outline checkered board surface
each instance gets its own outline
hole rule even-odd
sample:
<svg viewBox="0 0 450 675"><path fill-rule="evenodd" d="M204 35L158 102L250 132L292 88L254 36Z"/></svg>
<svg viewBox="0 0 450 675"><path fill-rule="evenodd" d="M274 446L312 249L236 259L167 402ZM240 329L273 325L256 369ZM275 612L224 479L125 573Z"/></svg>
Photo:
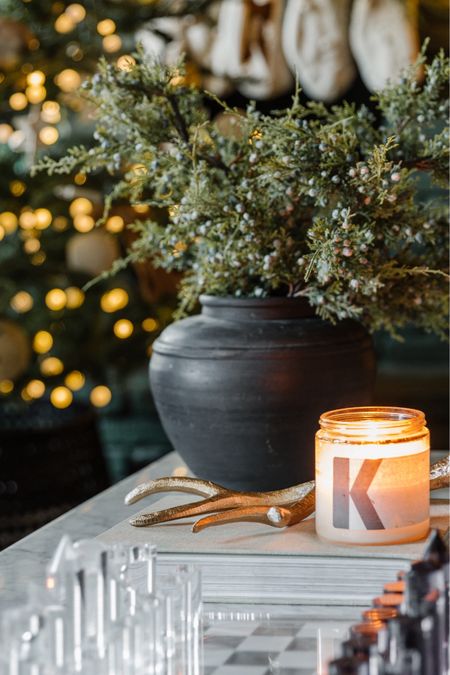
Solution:
<svg viewBox="0 0 450 675"><path fill-rule="evenodd" d="M294 618L272 618L260 621L215 621L205 620L203 653L204 661L203 675L315 675L323 671L320 667L323 644L320 636L328 631L332 630L335 636L334 645L337 650L350 625L356 621L335 621L329 622L308 620L303 617Z"/></svg>

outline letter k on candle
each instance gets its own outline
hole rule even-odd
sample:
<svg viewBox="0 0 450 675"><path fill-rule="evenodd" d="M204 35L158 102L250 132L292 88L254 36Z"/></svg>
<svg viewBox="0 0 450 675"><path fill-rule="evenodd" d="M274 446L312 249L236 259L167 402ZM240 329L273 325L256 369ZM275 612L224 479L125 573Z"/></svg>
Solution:
<svg viewBox="0 0 450 675"><path fill-rule="evenodd" d="M399 408L350 408L322 414L320 421L321 428L316 436L316 529L319 536L339 542L366 544L396 543L417 540L427 535L429 525L429 436L422 412Z"/></svg>

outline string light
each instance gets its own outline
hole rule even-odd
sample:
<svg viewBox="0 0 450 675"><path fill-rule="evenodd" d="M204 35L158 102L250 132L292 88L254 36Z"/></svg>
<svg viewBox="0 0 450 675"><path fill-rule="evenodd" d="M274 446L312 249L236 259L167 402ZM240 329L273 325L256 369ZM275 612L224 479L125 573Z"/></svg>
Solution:
<svg viewBox="0 0 450 675"><path fill-rule="evenodd" d="M67 387L74 391L78 391L84 386L85 382L85 376L79 371L75 370L67 374L64 381Z"/></svg>
<svg viewBox="0 0 450 675"><path fill-rule="evenodd" d="M64 368L63 362L59 358L55 357L46 357L40 364L41 373L45 376L55 376L60 374L63 372Z"/></svg>
<svg viewBox="0 0 450 675"><path fill-rule="evenodd" d="M112 313L126 307L129 301L129 297L127 292L121 288L115 288L110 291L106 292L101 298L100 303L102 310L108 313Z"/></svg>
<svg viewBox="0 0 450 675"><path fill-rule="evenodd" d="M143 320L142 325L143 330L147 332L153 332L158 329L159 325L157 321L153 318L150 317Z"/></svg>
<svg viewBox="0 0 450 675"><path fill-rule="evenodd" d="M28 100L26 96L22 92L18 92L11 95L9 99L9 104L12 109L18 111L22 110L26 108L28 104Z"/></svg>
<svg viewBox="0 0 450 675"><path fill-rule="evenodd" d="M0 393L3 394L8 394L12 392L14 388L14 385L12 381L8 379L2 379L4 380L0 380Z"/></svg>
<svg viewBox="0 0 450 675"><path fill-rule="evenodd" d="M20 291L12 297L10 301L10 305L15 312L20 313L25 313L32 309L33 305L33 299L29 292L24 291Z"/></svg>
<svg viewBox="0 0 450 675"><path fill-rule="evenodd" d="M4 229L4 230L8 235L16 230L18 225L18 221L17 217L14 213L9 211L4 212L0 213L0 224Z"/></svg>
<svg viewBox="0 0 450 675"><path fill-rule="evenodd" d="M26 80L28 85L37 87L43 85L45 81L45 75L42 71L38 70L36 70L28 74Z"/></svg>
<svg viewBox="0 0 450 675"><path fill-rule="evenodd" d="M26 393L31 397L29 398L36 399L42 397L45 392L45 383L40 380L34 379L27 384L25 388Z"/></svg>
<svg viewBox="0 0 450 675"><path fill-rule="evenodd" d="M75 23L79 23L85 19L86 15L86 10L81 4L77 3L73 3L66 8L65 12Z"/></svg>
<svg viewBox="0 0 450 675"><path fill-rule="evenodd" d="M42 251L40 251L33 255L31 259L31 263L34 265L41 265L46 259L46 254Z"/></svg>
<svg viewBox="0 0 450 675"><path fill-rule="evenodd" d="M66 13L62 13L55 21L54 26L55 30L59 33L64 34L71 32L75 28L76 24L70 15Z"/></svg>
<svg viewBox="0 0 450 675"><path fill-rule="evenodd" d="M65 69L58 74L54 79L55 82L60 89L64 92L68 93L77 90L81 83L81 77L79 73L73 69Z"/></svg>
<svg viewBox="0 0 450 675"><path fill-rule="evenodd" d="M43 230L50 226L52 219L52 214L48 209L44 208L37 208L34 213L36 220L35 227L39 230Z"/></svg>
<svg viewBox="0 0 450 675"><path fill-rule="evenodd" d="M74 177L74 181L76 185L84 185L87 179L86 174L82 173L77 173Z"/></svg>
<svg viewBox="0 0 450 675"><path fill-rule="evenodd" d="M60 107L58 103L54 101L45 101L42 106L41 115L41 119L45 122L49 124L56 124L61 120Z"/></svg>
<svg viewBox="0 0 450 675"><path fill-rule="evenodd" d="M39 132L39 140L46 145L50 145L55 144L59 137L59 131L54 127L50 126L44 126Z"/></svg>
<svg viewBox="0 0 450 675"><path fill-rule="evenodd" d="M48 308L53 311L58 311L62 309L66 306L67 301L67 297L63 289L58 288L54 288L47 293L45 297L45 303Z"/></svg>
<svg viewBox="0 0 450 675"><path fill-rule="evenodd" d="M56 408L61 409L67 408L72 403L73 399L73 395L71 390L64 386L60 386L53 389L50 395L51 402Z"/></svg>
<svg viewBox="0 0 450 675"><path fill-rule="evenodd" d="M134 58L130 55L123 55L118 58L118 59L116 64L118 69L124 71L128 72L132 70L136 64L136 62Z"/></svg>
<svg viewBox="0 0 450 675"><path fill-rule="evenodd" d="M34 237L26 240L24 244L24 249L27 254L33 254L38 252L41 246L40 241L36 238Z"/></svg>
<svg viewBox="0 0 450 675"><path fill-rule="evenodd" d="M97 32L102 36L106 36L110 35L115 32L116 28L115 22L111 19L104 19L97 23Z"/></svg>
<svg viewBox="0 0 450 675"><path fill-rule="evenodd" d="M27 87L25 92L29 102L35 104L42 102L45 98L47 93L46 88L42 86L36 87Z"/></svg>
<svg viewBox="0 0 450 675"><path fill-rule="evenodd" d="M29 210L25 210L20 214L19 219L19 226L25 230L30 230L34 228L36 224L36 218L35 213Z"/></svg>
<svg viewBox="0 0 450 675"><path fill-rule="evenodd" d="M72 201L69 208L69 212L72 217L82 214L91 214L93 210L93 206L92 202L88 199L83 197L79 197Z"/></svg>
<svg viewBox="0 0 450 675"><path fill-rule="evenodd" d="M82 233L86 233L92 230L95 226L95 222L92 216L84 214L77 214L74 218L74 228L78 231Z"/></svg>
<svg viewBox="0 0 450 675"><path fill-rule="evenodd" d="M9 186L11 193L13 196L18 197L22 195L26 190L26 184L19 180L15 180L10 182Z"/></svg>
<svg viewBox="0 0 450 675"><path fill-rule="evenodd" d="M113 53L117 51L122 47L122 41L118 34L112 34L114 35L109 35L102 39L103 50L109 53Z"/></svg>
<svg viewBox="0 0 450 675"><path fill-rule="evenodd" d="M68 225L68 220L66 217L62 216L57 216L53 221L53 228L57 231L63 231L67 229Z"/></svg>
<svg viewBox="0 0 450 675"><path fill-rule="evenodd" d="M146 204L134 204L133 207L134 211L137 213L143 214L148 212L149 210L149 206Z"/></svg>
<svg viewBox="0 0 450 675"><path fill-rule="evenodd" d="M43 354L49 352L53 345L53 337L48 331L42 330L36 333L33 339L33 348L36 353Z"/></svg>
<svg viewBox="0 0 450 675"><path fill-rule="evenodd" d="M114 334L120 339L125 339L131 336L134 330L133 324L130 320L126 319L121 319L116 321L113 327Z"/></svg>
<svg viewBox="0 0 450 675"><path fill-rule="evenodd" d="M90 394L90 400L93 405L97 407L104 407L109 404L112 398L112 394L109 388L103 385L98 386L94 387Z"/></svg>
<svg viewBox="0 0 450 675"><path fill-rule="evenodd" d="M74 309L80 307L83 303L85 298L85 294L81 289L77 287L72 286L65 289L67 301L66 307L70 309Z"/></svg>
<svg viewBox="0 0 450 675"><path fill-rule="evenodd" d="M113 233L117 233L121 232L124 228L124 220L120 215L115 215L107 219L105 227L108 231Z"/></svg>
<svg viewBox="0 0 450 675"><path fill-rule="evenodd" d="M12 126L6 123L2 123L4 124L0 124L0 143L6 143L14 131Z"/></svg>

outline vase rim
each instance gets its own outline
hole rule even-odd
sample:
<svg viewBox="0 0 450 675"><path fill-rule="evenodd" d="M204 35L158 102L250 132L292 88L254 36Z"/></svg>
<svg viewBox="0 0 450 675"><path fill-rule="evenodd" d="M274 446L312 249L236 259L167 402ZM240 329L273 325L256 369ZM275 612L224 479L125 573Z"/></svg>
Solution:
<svg viewBox="0 0 450 675"><path fill-rule="evenodd" d="M217 307L222 306L241 307L254 306L265 307L287 306L295 304L297 305L310 306L308 299L305 297L289 297L285 296L275 297L266 297L260 298L249 296L240 297L232 296L218 296L207 294L201 294L199 298L201 306L210 306Z"/></svg>

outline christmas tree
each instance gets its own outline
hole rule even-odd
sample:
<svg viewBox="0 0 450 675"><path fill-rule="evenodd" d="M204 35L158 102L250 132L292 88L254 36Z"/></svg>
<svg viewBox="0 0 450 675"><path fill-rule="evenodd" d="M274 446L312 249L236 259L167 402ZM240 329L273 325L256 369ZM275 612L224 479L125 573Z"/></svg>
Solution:
<svg viewBox="0 0 450 675"><path fill-rule="evenodd" d="M3 401L47 399L56 409L65 409L74 401L89 399L94 406L103 407L110 404L118 373L144 367L154 338L171 317L170 283L157 288L148 268L129 270L84 292L86 282L110 267L119 256L127 243L124 232L125 223L149 212L145 203L115 210L101 228L94 225L101 214L108 178L106 173L87 178L82 172L70 177L30 177L30 168L44 152L59 156L68 145L85 141L92 131L88 102L80 97L77 90L83 79L94 70L99 56L103 54L124 68L127 63L126 51L134 46L134 31L152 11L143 4L133 9L112 3L36 3L6 0L0 4L0 87L2 98L0 133L0 162L3 178L0 188L0 389Z"/></svg>

